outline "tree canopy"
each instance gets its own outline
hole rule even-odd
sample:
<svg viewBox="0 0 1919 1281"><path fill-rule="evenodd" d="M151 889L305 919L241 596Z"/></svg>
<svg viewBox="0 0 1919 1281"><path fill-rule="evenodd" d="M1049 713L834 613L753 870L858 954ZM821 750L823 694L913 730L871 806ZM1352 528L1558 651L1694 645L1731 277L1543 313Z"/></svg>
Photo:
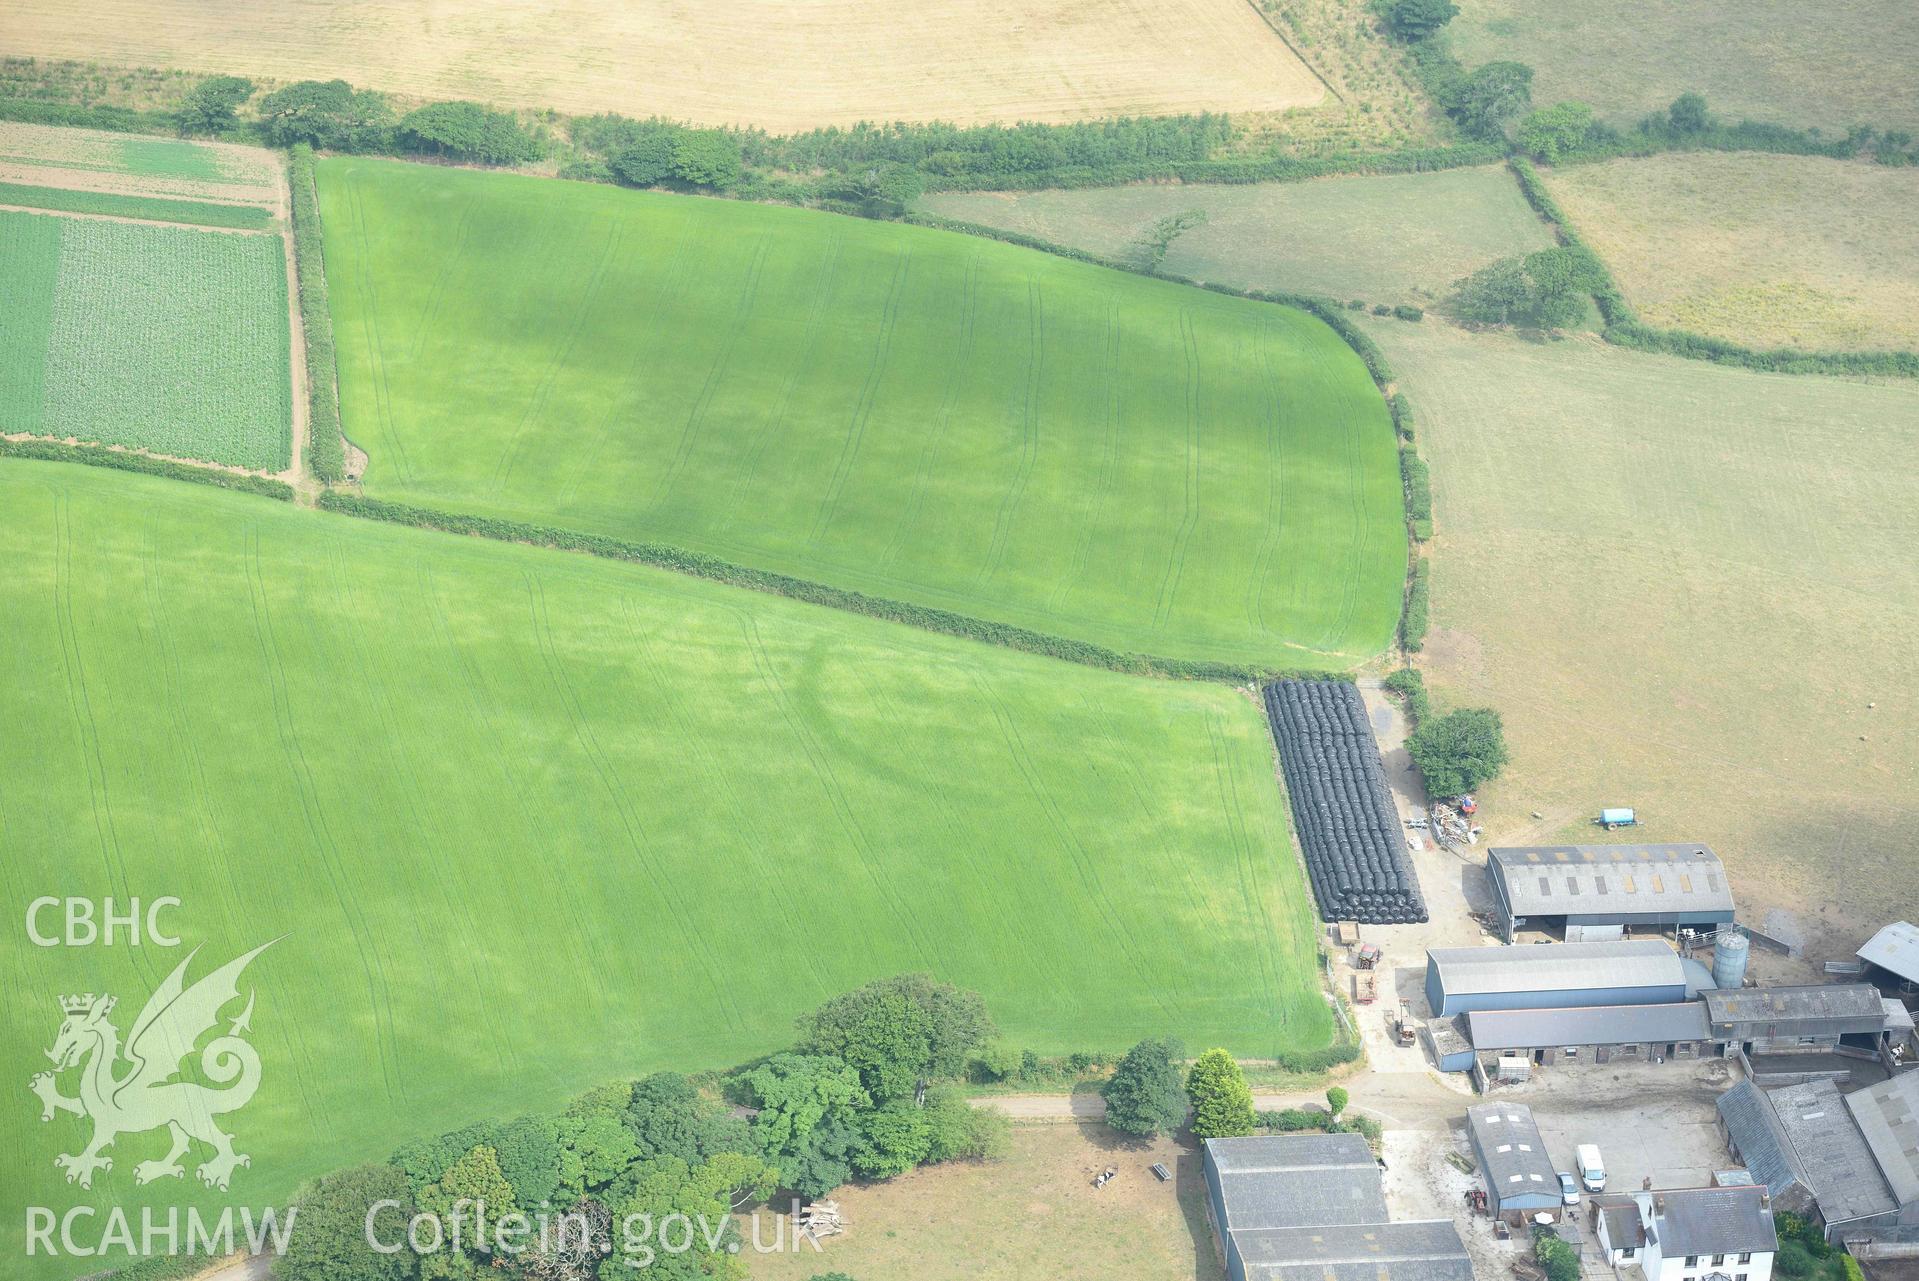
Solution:
<svg viewBox="0 0 1919 1281"><path fill-rule="evenodd" d="M1392 34L1404 40L1415 41L1427 38L1449 23L1460 11L1450 0L1379 0L1378 10L1383 15Z"/></svg>
<svg viewBox="0 0 1919 1281"><path fill-rule="evenodd" d="M1124 1056L1101 1091L1107 1105L1106 1123L1124 1132L1148 1137L1175 1129L1184 1121L1188 1103L1182 1079L1184 1047L1172 1037L1140 1041Z"/></svg>
<svg viewBox="0 0 1919 1281"><path fill-rule="evenodd" d="M398 1202L398 1208L382 1212L374 1222L382 1243L389 1244L401 1239L414 1212L413 1190L403 1172L388 1165L364 1165L326 1176L298 1192L293 1200L297 1208L286 1250L274 1264L274 1275L284 1281L404 1281L414 1273L414 1256L409 1252L388 1255L374 1251L367 1239L366 1222L369 1209L381 1200Z"/></svg>
<svg viewBox="0 0 1919 1281"><path fill-rule="evenodd" d="M1194 1064L1187 1078L1187 1088L1194 1110L1193 1133L1201 1138L1250 1136L1256 1123L1251 1093L1239 1064L1226 1049L1216 1048L1206 1051Z"/></svg>
<svg viewBox="0 0 1919 1281"><path fill-rule="evenodd" d="M1563 102L1533 111L1522 120L1517 131L1517 139L1521 148L1543 163L1554 163L1586 146L1593 136L1595 124L1594 112L1587 104L1576 102Z"/></svg>
<svg viewBox="0 0 1919 1281"><path fill-rule="evenodd" d="M1500 260L1456 283L1451 305L1460 318L1488 324L1517 324L1543 328L1558 328L1577 324L1586 315L1587 301L1593 290L1603 283L1603 272L1589 251L1579 247L1563 246Z"/></svg>
<svg viewBox="0 0 1919 1281"><path fill-rule="evenodd" d="M187 134L217 134L233 126L237 109L251 97L256 87L253 81L243 77L222 75L208 78L188 92L178 109L181 132Z"/></svg>
<svg viewBox="0 0 1919 1281"><path fill-rule="evenodd" d="M394 115L382 93L356 90L344 80L297 82L264 96L258 108L268 141L279 147L305 142L315 148L344 151L382 150Z"/></svg>
<svg viewBox="0 0 1919 1281"><path fill-rule="evenodd" d="M1453 796L1473 791L1484 782L1496 777L1509 759L1498 712L1484 708L1464 708L1423 722L1407 740L1408 753L1423 774L1428 791L1435 796Z"/></svg>
<svg viewBox="0 0 1919 1281"><path fill-rule="evenodd" d="M920 1080L953 1079L963 1071L972 1053L996 1033L981 996L917 973L878 980L830 1000L799 1022L803 1050L840 1057L856 1069L866 1090L879 1101L912 1094Z"/></svg>
<svg viewBox="0 0 1919 1281"><path fill-rule="evenodd" d="M1533 73L1529 66L1513 61L1495 61L1484 64L1452 83L1447 89L1442 104L1466 130L1481 137L1495 139L1503 137L1505 124L1529 108L1531 102L1530 89Z"/></svg>
<svg viewBox="0 0 1919 1281"><path fill-rule="evenodd" d="M490 164L518 164L538 159L543 150L540 140L525 130L511 113L492 110L471 102L434 102L410 112L399 121L397 133L401 146L431 154Z"/></svg>

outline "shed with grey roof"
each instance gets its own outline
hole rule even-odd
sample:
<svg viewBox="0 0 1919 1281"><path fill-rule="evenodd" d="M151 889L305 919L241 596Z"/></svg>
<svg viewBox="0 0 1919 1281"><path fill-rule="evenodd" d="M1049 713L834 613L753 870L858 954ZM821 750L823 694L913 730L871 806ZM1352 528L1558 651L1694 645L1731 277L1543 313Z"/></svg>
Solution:
<svg viewBox="0 0 1919 1281"><path fill-rule="evenodd" d="M1696 1000L1682 1003L1513 1010L1478 1010L1465 1015L1468 1033L1476 1055L1521 1052L1543 1066L1584 1060L1597 1063L1702 1057L1714 1051L1704 1007Z"/></svg>
<svg viewBox="0 0 1919 1281"><path fill-rule="evenodd" d="M1767 1097L1803 1169L1822 1219L1829 1227L1895 1212L1899 1204L1860 1128L1847 1117L1848 1109L1836 1085L1829 1080L1821 1079L1767 1091Z"/></svg>
<svg viewBox="0 0 1919 1281"><path fill-rule="evenodd" d="M1637 1004L1674 1004L1689 997L1686 969L1676 951L1659 940L1429 949L1425 993L1434 1016L1448 1017L1477 1010L1588 1007Z"/></svg>
<svg viewBox="0 0 1919 1281"><path fill-rule="evenodd" d="M1742 1043L1749 1053L1830 1049L1838 1045L1842 1036L1877 1038L1886 1028L1886 1014L1880 993L1871 984L1844 984L1713 990L1701 994L1714 1036L1724 1041Z"/></svg>
<svg viewBox="0 0 1919 1281"><path fill-rule="evenodd" d="M1450 1221L1393 1223L1389 1220L1380 1169L1366 1141L1357 1134L1297 1134L1205 1140L1202 1166L1222 1263L1231 1281L1471 1281L1471 1267L1456 1229Z"/></svg>
<svg viewBox="0 0 1919 1281"><path fill-rule="evenodd" d="M1885 977L1899 984L1919 984L1919 926L1899 920L1880 929L1857 953L1861 961L1875 968Z"/></svg>
<svg viewBox="0 0 1919 1281"><path fill-rule="evenodd" d="M1805 1215L1814 1210L1814 1197L1808 1175L1766 1092L1749 1080L1742 1080L1715 1100L1720 1131L1733 1155L1740 1160L1758 1184L1767 1187L1777 1209Z"/></svg>
<svg viewBox="0 0 1919 1281"><path fill-rule="evenodd" d="M1544 1213L1557 1220L1563 1208L1557 1168L1550 1158L1530 1107L1516 1103L1487 1103L1467 1109L1467 1134L1482 1178L1488 1187L1490 1213L1516 1223Z"/></svg>
<svg viewBox="0 0 1919 1281"><path fill-rule="evenodd" d="M1734 903L1723 865L1710 848L1697 843L1493 848L1488 853L1487 868L1506 941L1511 942L1521 926L1557 932L1569 942L1616 936L1632 928L1714 927L1734 921Z"/></svg>
<svg viewBox="0 0 1919 1281"><path fill-rule="evenodd" d="M1909 1071L1845 1097L1845 1105L1854 1119L1903 1212L1901 1221L1919 1221L1919 1162L1919 1075Z"/></svg>

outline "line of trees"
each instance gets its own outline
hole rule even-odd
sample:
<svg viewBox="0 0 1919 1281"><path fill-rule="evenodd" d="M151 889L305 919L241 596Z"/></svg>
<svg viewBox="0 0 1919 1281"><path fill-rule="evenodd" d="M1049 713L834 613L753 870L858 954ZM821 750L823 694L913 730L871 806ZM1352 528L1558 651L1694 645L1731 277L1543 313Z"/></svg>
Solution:
<svg viewBox="0 0 1919 1281"><path fill-rule="evenodd" d="M299 1190L292 1238L274 1273L282 1281L451 1281L493 1274L539 1281L574 1281L626 1273L623 1261L602 1267L602 1246L630 1216L648 1215L654 1224L675 1213L728 1226L717 1237L702 1236L686 1254L657 1256L648 1273L683 1281L732 1281L746 1274L732 1215L783 1190L815 1197L853 1179L886 1180L924 1163L998 1156L1006 1146L1005 1115L973 1107L952 1084L995 1033L980 996L919 974L874 981L830 1000L800 1020L794 1047L726 1074L715 1099L681 1074L667 1072L589 1090L557 1114L532 1114L504 1123L484 1122L401 1145L387 1161L330 1174ZM385 1236L396 1239L415 1213L462 1220L466 1234L430 1253L378 1253L365 1238L367 1210L381 1200L398 1207L382 1212ZM557 1233L508 1243L500 1234L507 1215L566 1214L595 1228L587 1250ZM487 1206L488 1230L477 1230L475 1205Z"/></svg>

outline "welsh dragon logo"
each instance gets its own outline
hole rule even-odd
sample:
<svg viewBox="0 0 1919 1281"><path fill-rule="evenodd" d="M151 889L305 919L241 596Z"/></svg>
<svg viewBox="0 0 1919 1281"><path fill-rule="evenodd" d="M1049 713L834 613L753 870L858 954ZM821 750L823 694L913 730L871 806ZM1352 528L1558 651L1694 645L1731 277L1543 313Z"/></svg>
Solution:
<svg viewBox="0 0 1919 1281"><path fill-rule="evenodd" d="M250 1029L254 995L249 991L244 1009L199 1052L199 1074L214 1085L174 1079L202 1036L219 1024L221 1010L239 998L238 976L271 941L186 986L184 976L197 948L159 985L133 1023L123 1048L118 1028L109 1020L117 998L90 994L61 998L64 1021L48 1056L56 1066L33 1077L30 1087L43 1103L42 1122L63 1111L93 1119L93 1136L81 1152L54 1158L68 1181L89 1189L96 1170L112 1170L112 1159L101 1154L120 1136L167 1128L172 1144L164 1158L140 1162L134 1170L136 1184L183 1175L181 1160L196 1139L214 1152L195 1172L204 1184L225 1191L235 1167L249 1165L250 1157L233 1151L232 1136L220 1129L215 1118L243 1107L256 1093L262 1072L257 1052L242 1035ZM78 1097L59 1094L57 1076L79 1066Z"/></svg>

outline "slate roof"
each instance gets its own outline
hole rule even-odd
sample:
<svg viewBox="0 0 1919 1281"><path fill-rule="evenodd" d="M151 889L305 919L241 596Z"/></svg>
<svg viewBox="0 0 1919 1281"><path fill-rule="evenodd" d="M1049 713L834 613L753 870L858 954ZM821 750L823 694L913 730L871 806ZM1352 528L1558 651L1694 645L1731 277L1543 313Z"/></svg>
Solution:
<svg viewBox="0 0 1919 1281"><path fill-rule="evenodd" d="M1685 987L1686 977L1679 955L1662 941L1650 939L1603 942L1542 944L1431 949L1427 952L1429 966L1436 967L1446 994L1453 995L1515 991L1553 991L1621 987Z"/></svg>
<svg viewBox="0 0 1919 1281"><path fill-rule="evenodd" d="M1839 1090L1831 1080L1823 1079L1766 1091L1766 1097L1790 1143L1823 1216L1829 1224L1896 1210L1897 1204L1860 1128L1851 1121Z"/></svg>
<svg viewBox="0 0 1919 1281"><path fill-rule="evenodd" d="M1205 1141L1216 1165L1229 1231L1386 1222L1389 1216L1378 1166L1364 1138L1356 1134L1331 1135L1284 1135Z"/></svg>
<svg viewBox="0 0 1919 1281"><path fill-rule="evenodd" d="M1717 1098L1716 1107L1747 1170L1775 1198L1781 1197L1796 1185L1811 1190L1811 1185L1803 1165L1766 1092L1748 1080L1743 1080Z"/></svg>
<svg viewBox="0 0 1919 1281"><path fill-rule="evenodd" d="M1248 1281L1473 1281L1472 1263L1452 1220L1431 1220L1357 1225L1348 1227L1310 1227L1237 1231L1232 1235L1245 1264Z"/></svg>
<svg viewBox="0 0 1919 1281"><path fill-rule="evenodd" d="M1472 1011L1465 1016L1472 1045L1479 1051L1564 1046L1612 1045L1703 1040L1708 1039L1707 1015L1698 1001L1675 1004L1523 1010Z"/></svg>
<svg viewBox="0 0 1919 1281"><path fill-rule="evenodd" d="M1885 1012L1879 992L1870 983L1710 990L1701 994L1714 1029L1737 1024L1784 1024L1821 1025L1833 1033L1879 1032L1885 1025Z"/></svg>
<svg viewBox="0 0 1919 1281"><path fill-rule="evenodd" d="M1845 1102L1900 1207L1919 1201L1919 1075L1909 1071L1845 1097Z"/></svg>
<svg viewBox="0 0 1919 1281"><path fill-rule="evenodd" d="M1679 1189L1636 1194L1643 1213L1648 1200L1652 1209L1652 1234L1657 1238L1663 1257L1777 1251L1777 1238L1769 1203L1762 1187L1738 1187Z"/></svg>
<svg viewBox="0 0 1919 1281"><path fill-rule="evenodd" d="M1530 1108L1518 1103L1488 1103L1467 1109L1467 1128L1481 1163L1481 1174L1493 1196L1500 1201L1529 1195L1546 1194L1558 1205L1560 1190L1556 1168L1549 1156Z"/></svg>
<svg viewBox="0 0 1919 1281"><path fill-rule="evenodd" d="M1901 920L1886 926L1856 952L1861 960L1868 962L1910 981L1919 981L1919 926Z"/></svg>
<svg viewBox="0 0 1919 1281"><path fill-rule="evenodd" d="M1721 861L1707 846L1687 844L1520 847L1495 848L1488 851L1488 869L1503 886L1513 915L1521 917L1579 915L1700 914L1731 913L1733 900Z"/></svg>

